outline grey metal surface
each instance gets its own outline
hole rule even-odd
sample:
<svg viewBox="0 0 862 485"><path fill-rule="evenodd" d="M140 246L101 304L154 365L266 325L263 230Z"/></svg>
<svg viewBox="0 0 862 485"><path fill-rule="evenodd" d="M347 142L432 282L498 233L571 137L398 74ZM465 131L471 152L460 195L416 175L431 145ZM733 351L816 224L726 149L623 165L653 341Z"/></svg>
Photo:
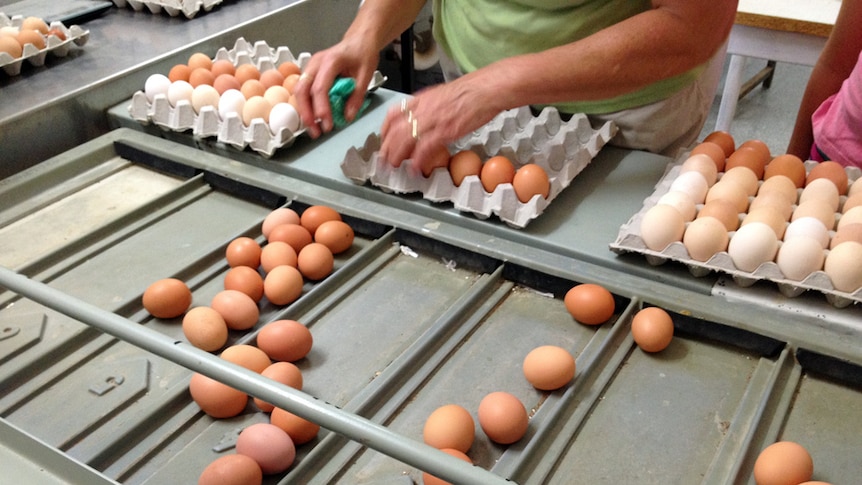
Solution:
<svg viewBox="0 0 862 485"><path fill-rule="evenodd" d="M108 131L105 110L129 96L143 85L147 76L153 72L167 72L174 64L186 61L192 52L215 52L219 47L232 45L237 37L266 41L272 45L286 45L297 52L318 50L337 41L354 15L359 2L350 0L228 0L219 6L192 19L115 7L99 17L81 25L91 32L87 44L61 59L50 59L44 67L23 69L19 76L0 76L0 179L67 150Z"/></svg>
<svg viewBox="0 0 862 485"><path fill-rule="evenodd" d="M672 268L603 254L629 210L653 184L649 179L625 179L632 187L616 206L597 194L661 158L606 149L595 162L610 171L589 175L591 186L567 193L573 210L549 210L546 229L515 230L491 221L480 221L420 200L403 199L335 181L339 153L370 129L369 119L320 142L309 143L292 160L248 161L160 139L137 131L120 129L0 182L0 197L11 202L0 211L0 235L17 235L24 220L34 242L69 211L87 212L93 222L64 243L55 237L32 247L31 257L16 255L10 271L0 271L0 308L0 326L13 336L0 340L0 417L31 435L52 462L74 464L124 483L190 483L243 426L267 419L252 405L239 417L217 421L202 414L187 393L188 376L197 369L325 425L317 439L299 448L298 461L287 474L267 478L267 483L417 483L423 467L461 483L484 483L488 473L519 483L601 482L606 483L748 483L755 456L764 445L782 437L805 443L815 460L815 478L836 484L851 483L862 471L857 439L860 427L862 341L853 328L829 326L832 320L861 320L858 308L837 309L820 304L821 320L798 314L778 294L731 304L721 293L701 290L716 278L696 279ZM262 303L259 325L283 317L306 322L315 337L315 348L300 364L306 383L301 393L275 384L186 345L178 321L153 319L140 306L141 291L156 278L176 276L189 282L196 304L206 304L222 285L225 245L238 234L260 238L260 222L273 207L286 203L298 209L323 202L345 215L360 235L351 251L338 257L334 274L319 283L307 283L302 299L284 308ZM423 419L437 406L456 401L474 412L483 394L502 389L518 396L532 413L527 437L508 448L491 443L479 431L471 452L475 469L421 445ZM537 392L524 381L519 367L527 351L546 342L564 346L577 357L578 375L569 387L550 393ZM598 282L615 291L617 305L614 320L596 328L579 325L565 311L561 294L577 282ZM678 336L665 352L648 356L633 344L629 330L632 315L644 304L661 305L673 313ZM125 208L115 212L113 190L141 177L153 180L152 190L131 194ZM301 166L315 164L333 180L314 184ZM231 333L231 343L254 342L254 331ZM14 444L2 442L0 456L19 461ZM589 226L596 232L564 244ZM608 222L587 225L599 216Z"/></svg>

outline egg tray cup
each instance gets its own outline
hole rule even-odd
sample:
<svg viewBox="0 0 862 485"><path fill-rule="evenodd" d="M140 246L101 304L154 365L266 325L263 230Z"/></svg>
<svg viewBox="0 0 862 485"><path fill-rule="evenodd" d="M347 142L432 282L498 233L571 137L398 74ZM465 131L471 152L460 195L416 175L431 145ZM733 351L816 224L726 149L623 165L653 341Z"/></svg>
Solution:
<svg viewBox="0 0 862 485"><path fill-rule="evenodd" d="M460 186L455 186L446 167L437 167L427 178L406 159L397 169L379 158L380 139L377 134L370 134L363 147L353 147L349 149L341 165L343 173L355 183L361 185L369 182L385 192L400 194L422 192L423 198L436 203L451 202L458 211L471 213L480 219L487 219L493 214L510 226L520 229L542 213L550 203L595 156L617 131L615 124L607 123L595 131L591 126L585 114L577 114L567 121L563 121L555 108L546 108L535 117L527 106L503 112L477 131L457 141L449 147L450 155L462 150L473 150L484 160L494 155L504 155L518 168L528 163L534 163L544 168L550 179L549 197L536 195L524 204L519 200L511 183L499 185L492 194L485 191L477 175L466 176Z"/></svg>
<svg viewBox="0 0 862 485"><path fill-rule="evenodd" d="M223 0L113 0L114 5L120 8L130 7L135 11L143 11L145 8L155 15L164 12L173 17L183 14L186 18L191 19L202 11L207 12L211 10L216 6L222 3Z"/></svg>
<svg viewBox="0 0 862 485"><path fill-rule="evenodd" d="M66 57L73 45L80 47L86 44L89 38L89 30L83 29L79 26L73 25L66 27L62 22L54 21L49 24L49 29L57 29L65 35L66 39L62 40L55 35L46 35L46 48L39 49L32 44L24 44L21 57L15 58L4 52L0 52L0 66L7 75L12 76L19 75L25 62L36 67L44 66L48 54L58 57ZM11 26L19 29L25 17L21 15L16 15L10 18L0 11L0 27L6 27Z"/></svg>
<svg viewBox="0 0 862 485"><path fill-rule="evenodd" d="M825 295L826 300L836 308L843 308L853 304L862 302L862 287L853 292L843 292L835 289L829 276L822 270L812 272L801 280L787 279L775 261L764 262L753 271L742 271L736 267L727 251L717 253L704 262L692 259L683 243L679 241L671 243L661 251L652 250L647 247L640 234L641 221L648 210L657 204L660 198L668 192L672 183L680 173L682 163L689 157L687 152L683 157L669 165L660 181L656 184L654 193L645 200L641 209L631 219L621 226L617 239L610 245L611 250L619 254L631 252L642 254L649 264L656 266L672 261L683 263L694 277L702 277L714 272L726 274L740 287L749 287L760 281L769 281L776 285L782 295L793 298L809 290L817 291ZM846 171L851 182L862 176L862 171L854 167L847 167ZM816 162L806 161L806 172L809 172ZM746 213L740 213L740 222L744 217ZM830 230L830 239L836 231ZM729 237L733 236L736 231L730 231ZM698 212L703 204L697 204ZM841 196L843 202L847 196ZM779 248L783 241L779 240Z"/></svg>

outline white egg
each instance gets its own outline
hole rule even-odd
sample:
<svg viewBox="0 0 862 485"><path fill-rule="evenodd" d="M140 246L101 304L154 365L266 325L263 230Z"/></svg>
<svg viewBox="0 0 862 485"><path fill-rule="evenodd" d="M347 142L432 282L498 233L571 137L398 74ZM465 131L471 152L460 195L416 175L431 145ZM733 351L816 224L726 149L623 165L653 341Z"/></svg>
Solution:
<svg viewBox="0 0 862 485"><path fill-rule="evenodd" d="M826 248L829 243L830 238L828 229L819 219L815 217L808 216L799 218L790 223L785 229L784 238L785 241L795 237L807 237L819 242L822 248Z"/></svg>
<svg viewBox="0 0 862 485"><path fill-rule="evenodd" d="M828 252L824 266L824 270L832 281L833 287L839 291L851 293L854 292L862 287L862 267L859 263L862 259L862 244L852 241L846 241L836 246Z"/></svg>
<svg viewBox="0 0 862 485"><path fill-rule="evenodd" d="M688 194L696 204L703 203L710 185L701 173L694 171L680 173L671 184L669 191L680 191Z"/></svg>
<svg viewBox="0 0 862 485"><path fill-rule="evenodd" d="M202 84L194 88L191 99L192 105L196 113L200 113L205 106L210 106L217 109L219 103L220 97L217 90L212 85Z"/></svg>
<svg viewBox="0 0 862 485"><path fill-rule="evenodd" d="M269 117L269 123L272 133L276 135L283 129L287 129L294 134L299 130L300 124L300 118L298 113L294 107L288 103L278 103L271 109Z"/></svg>
<svg viewBox="0 0 862 485"><path fill-rule="evenodd" d="M167 94L170 104L175 107L178 106L181 101L185 101L191 103L192 94L194 89L192 85L186 81L179 80L174 82L169 86Z"/></svg>
<svg viewBox="0 0 862 485"><path fill-rule="evenodd" d="M144 92L148 100L151 104L157 95L162 95L167 96L167 95L171 82L168 77L162 74L154 74L149 76L145 82Z"/></svg>
<svg viewBox="0 0 862 485"><path fill-rule="evenodd" d="M684 192L674 190L668 192L661 196L657 203L658 204L664 204L673 206L682 214L685 221L689 222L693 220L697 212L696 205L690 195Z"/></svg>
<svg viewBox="0 0 862 485"><path fill-rule="evenodd" d="M783 242L776 257L776 262L779 268L786 278L791 280L800 281L804 279L812 273L822 269L825 257L824 249L818 241L812 238L806 237L795 237Z"/></svg>
<svg viewBox="0 0 862 485"><path fill-rule="evenodd" d="M230 89L222 93L219 102L218 109L219 115L222 121L226 120L229 114L234 113L241 117L246 99L244 95L238 90L234 89Z"/></svg>
<svg viewBox="0 0 862 485"><path fill-rule="evenodd" d="M732 236L728 245L728 252L735 266L742 271L753 272L763 263L772 261L778 251L778 240L774 231L769 225L761 222L753 222L739 228Z"/></svg>

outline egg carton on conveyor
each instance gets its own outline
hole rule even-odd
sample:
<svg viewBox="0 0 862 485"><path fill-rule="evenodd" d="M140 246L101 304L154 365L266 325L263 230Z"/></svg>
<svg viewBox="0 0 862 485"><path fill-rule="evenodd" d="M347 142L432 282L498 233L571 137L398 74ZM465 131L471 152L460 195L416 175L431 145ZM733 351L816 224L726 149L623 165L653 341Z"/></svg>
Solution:
<svg viewBox="0 0 862 485"><path fill-rule="evenodd" d="M65 36L65 40L55 35L46 35L46 47L41 49L31 44L24 45L22 56L15 59L5 52L0 52L0 66L7 75L14 76L19 75L25 62L37 67L44 65L48 54L58 57L66 57L73 45L80 47L86 44L89 38L89 30L84 29L77 25L65 26L62 22L54 21L49 24L49 29L57 29ZM0 27L11 27L20 28L25 16L17 15L9 17L0 11Z"/></svg>
<svg viewBox="0 0 862 485"><path fill-rule="evenodd" d="M734 282L741 287L749 287L760 281L768 281L774 283L782 294L791 298L812 290L824 294L827 301L837 308L842 308L852 304L862 302L862 287L853 292L843 292L835 289L829 276L822 270L813 272L801 280L793 280L786 277L774 261L764 262L752 271L742 271L736 267L727 251L718 252L705 262L693 259L682 242L673 242L659 252L648 248L641 236L640 230L641 222L646 212L658 203L659 199L670 190L670 186L680 173L682 163L688 158L688 153L678 160L669 164L663 176L656 185L653 194L646 198L641 209L622 225L615 241L610 244L610 249L620 254L630 252L642 254L649 264L656 266L672 261L683 263L694 277L702 277L715 272L729 275ZM859 178L862 174L858 168L850 167L845 169L851 182ZM809 171L817 162L807 161L805 170ZM830 238L836 231L830 230ZM745 214L741 212L740 222ZM729 237L735 233L730 231ZM702 204L698 204L699 211Z"/></svg>
<svg viewBox="0 0 862 485"><path fill-rule="evenodd" d="M424 198L433 202L451 202L459 211L471 213L482 220L494 214L511 227L524 228L533 219L540 215L556 196L569 185L575 176L584 169L617 131L616 126L610 122L594 130L584 114L573 115L568 121L563 121L555 108L546 108L535 117L528 106L503 112L486 125L449 146L450 155L462 150L473 150L484 160L494 155L503 155L510 159L517 168L528 163L535 163L545 169L550 179L550 190L547 199L537 195L525 203L520 202L511 184L501 184L491 194L485 191L478 176L472 175L465 177L460 186L455 186L447 168L438 166L427 178L420 171L411 167L411 160L406 160L397 169L379 158L380 140L378 134L371 134L363 146L349 149L341 165L343 173L355 183L362 184L368 182L388 193L410 193L421 192Z"/></svg>
<svg viewBox="0 0 862 485"><path fill-rule="evenodd" d="M117 7L123 8L127 6L131 7L134 11L143 11L145 8L154 14L165 12L172 16L178 16L181 12L188 20L194 17L201 11L207 12L211 10L216 6L222 3L223 0L112 0Z"/></svg>

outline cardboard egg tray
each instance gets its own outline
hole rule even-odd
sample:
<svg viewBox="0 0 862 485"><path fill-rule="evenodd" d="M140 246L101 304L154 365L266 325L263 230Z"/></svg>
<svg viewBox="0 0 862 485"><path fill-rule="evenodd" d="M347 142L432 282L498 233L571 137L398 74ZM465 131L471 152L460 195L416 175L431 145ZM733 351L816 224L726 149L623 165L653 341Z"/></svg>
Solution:
<svg viewBox="0 0 862 485"><path fill-rule="evenodd" d="M64 41L54 35L47 35L46 40L46 48L40 49L31 44L24 45L22 56L18 58L13 58L5 52L0 52L0 66L7 75L12 76L19 75L25 62L33 66L39 67L44 65L48 54L58 57L66 57L73 45L82 46L86 43L89 37L89 32L76 25L66 27L62 22L54 21L49 24L49 29L59 29L67 37ZM0 27L20 27L25 17L17 14L11 18L0 12Z"/></svg>
<svg viewBox="0 0 862 485"><path fill-rule="evenodd" d="M123 8L127 6L131 7L134 11L143 11L145 8L154 14L165 12L172 16L177 16L182 13L185 17L190 19L194 17L201 11L207 12L216 6L222 3L222 0L112 0L117 7Z"/></svg>
<svg viewBox="0 0 862 485"><path fill-rule="evenodd" d="M682 242L674 242L661 251L655 251L648 248L640 235L640 225L644 215L669 190L672 183L679 175L682 163L689 157L687 153L684 157L669 165L662 179L656 184L654 193L645 200L640 211L621 227L617 238L609 247L617 253L633 252L642 254L651 265L659 265L669 261L681 262L687 266L691 274L697 277L701 277L713 272L728 274L738 286L747 287L759 281L770 281L776 284L782 294L789 297L795 297L809 290L820 291L833 306L840 308L862 301L862 287L851 293L838 291L833 287L830 277L823 271L815 271L800 281L787 279L774 261L763 263L752 272L742 271L736 268L729 254L725 251L716 254L706 261L702 262L692 259ZM862 171L853 166L846 169L850 183L862 176ZM806 165L807 172L817 163L808 161ZM847 198L842 194L840 204ZM746 213L740 213L741 222ZM830 239L836 231L830 230ZM696 209L700 210L703 204L698 204Z"/></svg>
<svg viewBox="0 0 862 485"><path fill-rule="evenodd" d="M207 106L197 114L189 102L181 101L174 108L165 95L157 95L151 103L140 89L133 96L128 110L132 118L143 123L152 123L166 130L177 131L191 130L194 136L202 138L217 137L218 141L240 150L247 147L267 158L271 157L278 149L291 145L298 136L306 131L302 126L295 132L285 128L273 134L268 124L261 119L254 119L249 126L245 126L239 113L231 113L223 121L216 108ZM243 38L239 38L232 49L220 48L212 60L229 60L235 65L252 64L262 71L272 69L284 62L293 62L303 69L311 55L307 53L300 53L296 58L287 46L272 48L264 41L250 43ZM379 72L375 72L369 87L369 92L375 90L387 80Z"/></svg>
<svg viewBox="0 0 862 485"><path fill-rule="evenodd" d="M354 147L349 150L341 166L343 173L357 184L370 183L386 192L401 193L421 192L425 199L435 202L451 202L457 210L474 214L479 219L486 219L493 214L512 227L523 228L533 219L540 215L555 197L568 186L574 177L589 164L602 147L616 132L616 126L609 122L595 131L584 114L574 115L569 121L563 121L555 108L546 108L535 117L527 106L504 112L480 129L449 146L450 155L466 149L475 151L483 160L496 155L503 155L509 158L517 168L528 163L535 163L545 169L549 177L551 186L547 200L538 194L526 203L520 202L511 184L501 184L490 194L485 191L478 176L466 176L460 186L455 186L446 167L438 167L426 178L406 160L398 169L377 157L381 139L375 134L370 135L363 147Z"/></svg>

